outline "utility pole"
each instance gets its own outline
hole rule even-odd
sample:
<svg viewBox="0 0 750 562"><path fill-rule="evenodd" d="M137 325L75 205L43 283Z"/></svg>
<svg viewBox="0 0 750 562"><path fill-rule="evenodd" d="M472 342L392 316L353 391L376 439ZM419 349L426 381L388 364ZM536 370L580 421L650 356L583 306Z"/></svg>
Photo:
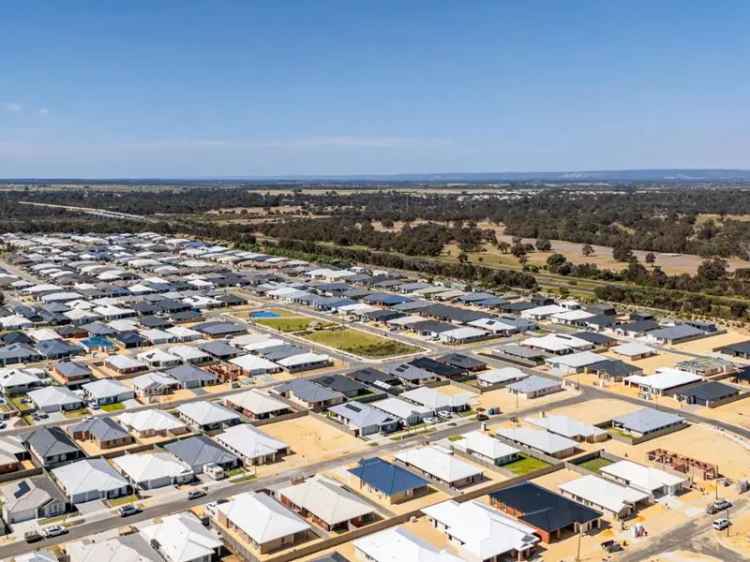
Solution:
<svg viewBox="0 0 750 562"><path fill-rule="evenodd" d="M580 562L581 548L582 535L583 531L583 527L579 524L579 529L577 545L577 551L575 560L576 562Z"/></svg>

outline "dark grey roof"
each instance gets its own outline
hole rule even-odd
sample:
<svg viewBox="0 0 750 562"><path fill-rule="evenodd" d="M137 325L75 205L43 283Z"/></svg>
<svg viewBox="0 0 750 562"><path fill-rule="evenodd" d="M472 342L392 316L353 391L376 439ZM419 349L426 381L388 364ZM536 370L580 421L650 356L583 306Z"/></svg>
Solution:
<svg viewBox="0 0 750 562"><path fill-rule="evenodd" d="M711 402L737 395L740 391L732 386L714 381L706 381L692 385L684 386L674 390L672 394L702 402Z"/></svg>
<svg viewBox="0 0 750 562"><path fill-rule="evenodd" d="M274 389L281 393L293 392L296 397L303 401L313 403L327 401L345 397L340 393L329 389L312 381L303 379L298 379L279 386Z"/></svg>
<svg viewBox="0 0 750 562"><path fill-rule="evenodd" d="M576 523L581 524L596 520L602 517L602 513L571 500L531 482L523 482L498 491L491 494L492 498L519 513L518 519L550 533L570 527Z"/></svg>
<svg viewBox="0 0 750 562"><path fill-rule="evenodd" d="M247 332L247 327L242 323L225 320L220 320L218 321L209 321L193 326L193 329L205 334L215 336L235 334L241 334Z"/></svg>
<svg viewBox="0 0 750 562"><path fill-rule="evenodd" d="M207 464L213 463L221 465L229 464L233 464L238 461L238 457L223 448L208 437L204 435L199 435L172 442L164 446L164 448L192 467L203 466Z"/></svg>
<svg viewBox="0 0 750 562"><path fill-rule="evenodd" d="M456 322L466 323L483 318L487 317L487 314L456 307L440 304L435 304L418 310L418 314L435 318L442 320Z"/></svg>
<svg viewBox="0 0 750 562"><path fill-rule="evenodd" d="M216 375L190 364L183 364L165 371L165 373L181 383L186 384L194 382L202 382L209 383L216 380Z"/></svg>
<svg viewBox="0 0 750 562"><path fill-rule="evenodd" d="M126 437L130 434L124 428L111 418L107 417L96 417L96 418L85 420L70 427L69 430L71 434L82 432L90 433L97 441L109 441L117 439L121 439Z"/></svg>
<svg viewBox="0 0 750 562"><path fill-rule="evenodd" d="M608 345L615 342L615 340L605 335L594 332L581 331L573 334L573 336L582 339L591 343L597 346L601 346Z"/></svg>
<svg viewBox="0 0 750 562"><path fill-rule="evenodd" d="M68 377L92 375L92 371L86 364L75 361L60 361L55 365L55 369L64 376Z"/></svg>
<svg viewBox="0 0 750 562"><path fill-rule="evenodd" d="M33 448L41 456L45 458L49 456L76 453L80 454L81 452L67 434L59 427L43 427L33 431L25 437L23 441L27 444L29 448Z"/></svg>
<svg viewBox="0 0 750 562"><path fill-rule="evenodd" d="M686 324L679 324L677 325L650 331L648 335L654 338L671 342L695 338L706 335L704 331Z"/></svg>
<svg viewBox="0 0 750 562"><path fill-rule="evenodd" d="M339 374L335 374L331 375L325 375L311 380L316 383L326 387L334 391L339 392L349 397L353 397L367 392L367 388L363 385L352 379Z"/></svg>
<svg viewBox="0 0 750 562"><path fill-rule="evenodd" d="M206 342L199 345L199 349L213 356L218 358L233 357L239 354L240 350L223 341L209 341L211 342Z"/></svg>

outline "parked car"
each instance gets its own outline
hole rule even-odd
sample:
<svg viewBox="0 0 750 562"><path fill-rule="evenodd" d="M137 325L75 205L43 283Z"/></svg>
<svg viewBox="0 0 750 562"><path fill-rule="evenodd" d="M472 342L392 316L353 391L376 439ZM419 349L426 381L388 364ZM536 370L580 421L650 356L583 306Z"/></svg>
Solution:
<svg viewBox="0 0 750 562"><path fill-rule="evenodd" d="M453 417L453 416L452 412L444 410L442 410L438 412L438 416L441 418L445 419L449 419Z"/></svg>
<svg viewBox="0 0 750 562"><path fill-rule="evenodd" d="M724 499L720 499L715 501L706 508L706 512L709 514L715 514L730 508L734 505L729 501Z"/></svg>
<svg viewBox="0 0 750 562"><path fill-rule="evenodd" d="M488 416L484 414L479 414L477 415L476 416L476 420L482 422L487 421L490 419L489 416Z"/></svg>
<svg viewBox="0 0 750 562"><path fill-rule="evenodd" d="M198 489L199 490L192 490L188 492L187 497L188 500L193 500L206 496L206 491Z"/></svg>
<svg viewBox="0 0 750 562"><path fill-rule="evenodd" d="M141 511L137 506L131 504L127 504L119 508L118 512L119 512L120 517L126 517L137 514Z"/></svg>
<svg viewBox="0 0 750 562"><path fill-rule="evenodd" d="M613 540L608 540L600 544L603 550L608 553L614 553L623 551L623 548L620 543Z"/></svg>
<svg viewBox="0 0 750 562"><path fill-rule="evenodd" d="M31 531L27 531L24 535L24 540L29 543L36 542L42 540L43 538L42 534L35 530Z"/></svg>
<svg viewBox="0 0 750 562"><path fill-rule="evenodd" d="M42 530L44 537L49 538L56 537L67 533L69 531L65 527L58 525L54 525L47 527Z"/></svg>
<svg viewBox="0 0 750 562"><path fill-rule="evenodd" d="M729 527L731 523L730 522L727 518L721 518L714 520L712 524L713 528L719 531L723 530Z"/></svg>

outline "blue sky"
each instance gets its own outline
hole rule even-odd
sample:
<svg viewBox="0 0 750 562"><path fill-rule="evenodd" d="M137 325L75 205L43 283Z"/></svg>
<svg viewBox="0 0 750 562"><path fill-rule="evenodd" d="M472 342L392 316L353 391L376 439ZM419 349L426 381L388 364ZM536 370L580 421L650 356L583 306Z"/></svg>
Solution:
<svg viewBox="0 0 750 562"><path fill-rule="evenodd" d="M688 167L750 167L750 2L454 1L252 1L26 0L0 4L0 177L169 177L325 174L524 171Z"/></svg>

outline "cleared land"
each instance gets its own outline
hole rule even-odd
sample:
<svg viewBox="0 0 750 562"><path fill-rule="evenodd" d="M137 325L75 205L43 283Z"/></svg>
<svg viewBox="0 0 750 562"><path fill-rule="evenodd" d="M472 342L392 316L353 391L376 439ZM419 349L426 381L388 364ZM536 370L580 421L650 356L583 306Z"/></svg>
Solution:
<svg viewBox="0 0 750 562"><path fill-rule="evenodd" d="M356 355L369 358L382 358L408 354L418 352L418 348L407 345L397 341L355 330L346 328L347 329L331 329L305 333L301 336L310 341Z"/></svg>
<svg viewBox="0 0 750 562"><path fill-rule="evenodd" d="M277 473L290 468L311 464L339 457L366 448L367 444L344 432L336 429L330 425L309 415L300 418L278 422L266 425L261 428L263 432L288 444L292 453L281 462L257 467L258 476Z"/></svg>

